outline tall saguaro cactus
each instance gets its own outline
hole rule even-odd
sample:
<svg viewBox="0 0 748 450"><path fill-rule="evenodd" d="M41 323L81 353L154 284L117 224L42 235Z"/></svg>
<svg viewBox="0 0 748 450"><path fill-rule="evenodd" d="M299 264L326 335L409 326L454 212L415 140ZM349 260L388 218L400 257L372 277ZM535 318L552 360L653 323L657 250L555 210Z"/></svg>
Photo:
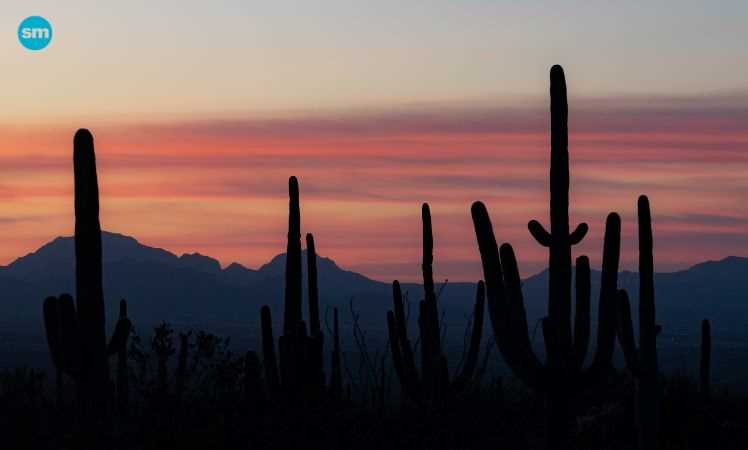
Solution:
<svg viewBox="0 0 748 450"><path fill-rule="evenodd" d="M615 300L620 250L620 217L615 213L609 214L606 221L598 315L597 350L589 367L583 367L589 345L590 331L590 271L588 258L582 255L576 259L576 306L572 331L571 308L571 246L580 242L588 230L587 225L582 224L569 234L568 213L568 192L569 184L566 86L562 67L554 66L551 70L551 233L546 232L535 220L528 224L531 233L541 245L549 248L550 274L548 312L542 323L546 354L545 364L533 352L529 335L519 273L514 252L510 244L503 244L499 250L486 206L480 202L474 203L471 210L484 272L490 317L499 349L514 374L532 388L545 393L547 400L547 419L548 447L552 449L565 448L568 444L570 401L576 393L604 379L610 370L615 340Z"/></svg>
<svg viewBox="0 0 748 450"><path fill-rule="evenodd" d="M78 387L79 401L84 413L98 421L106 413L109 385L108 356L125 351L132 324L126 316L126 304L123 299L120 305L120 317L108 346L106 341L102 270L101 230L99 220L99 200L93 137L88 130L82 129L76 133L74 140L75 216L75 246L77 303L69 294L47 298L43 304L44 320L48 342L53 361L59 371L64 372L74 378Z"/></svg>
<svg viewBox="0 0 748 450"><path fill-rule="evenodd" d="M75 247L76 265L75 269L76 291L76 300L81 359L80 376L83 383L89 387L82 391L92 403L98 398L104 398L109 377L105 351L106 346L105 327L101 233L99 218L99 198L93 137L88 130L79 130L74 137L75 220Z"/></svg>
<svg viewBox="0 0 748 450"><path fill-rule="evenodd" d="M299 187L296 177L289 177L289 213L286 263L284 321L283 330L286 335L294 334L298 323L302 320L302 270L300 220Z"/></svg>
<svg viewBox="0 0 748 450"><path fill-rule="evenodd" d="M551 68L550 80L551 128L550 200L550 211L551 233L547 232L537 220L531 220L528 224L529 231L539 244L549 249L549 293L548 318L552 324L555 343L563 354L572 347L570 313L571 315L571 247L581 242L588 230L587 224L582 223L570 234L568 207L569 207L569 166L568 143L568 110L565 78L563 69L557 65Z"/></svg>
<svg viewBox="0 0 748 450"><path fill-rule="evenodd" d="M629 299L625 289L618 292L618 335L628 368L636 380L636 405L640 450L652 450L658 448L658 439L660 404L660 396L658 380L658 365L656 343L656 338L662 328L656 324L653 257L653 240L649 199L642 195L638 200L639 264L639 344L637 348L634 336Z"/></svg>
<svg viewBox="0 0 748 450"><path fill-rule="evenodd" d="M437 404L444 401L446 397L462 390L467 386L474 373L477 362L481 342L485 298L483 281L478 283L477 295L475 303L470 342L464 362L459 373L450 382L446 358L441 348L441 329L433 277L433 238L429 205L424 203L422 207L423 241L423 257L422 266L424 293L424 298L419 305L419 334L421 346L421 371L420 376L416 368L414 353L407 332L407 323L400 285L397 280L393 282L393 310L387 312L390 345L395 369L404 392L413 400L420 403Z"/></svg>

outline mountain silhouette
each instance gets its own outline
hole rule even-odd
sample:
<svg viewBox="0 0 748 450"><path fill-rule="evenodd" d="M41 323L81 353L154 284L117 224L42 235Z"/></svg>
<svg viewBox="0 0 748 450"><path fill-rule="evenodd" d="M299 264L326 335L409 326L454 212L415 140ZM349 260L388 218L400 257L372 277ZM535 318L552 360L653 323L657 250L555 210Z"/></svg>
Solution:
<svg viewBox="0 0 748 450"><path fill-rule="evenodd" d="M256 270L234 262L223 269L215 258L195 253L178 256L166 250L141 244L135 238L105 231L102 235L107 320L112 325L117 317L117 301L126 297L137 331L146 334L153 325L165 320L179 327L200 327L219 331L232 336L235 341L252 346L259 327L258 313L262 304L270 305L274 318L280 318L284 284L285 254L279 254ZM682 271L655 274L658 319L664 326L664 342L694 342L698 335L698 324L703 317L712 320L716 340L733 338L744 341L745 325L742 318L748 315L748 288L743 281L748 277L748 258L734 257L704 262ZM72 237L58 237L35 251L17 259L0 270L0 316L6 332L43 336L41 321L41 304L46 296L68 292L74 295L74 242ZM332 259L318 256L318 275L322 316L333 307L341 309L344 328L350 325L349 301L352 302L371 340L386 339L385 314L392 302L390 285L340 267ZM438 299L449 339L455 347L461 348L465 324L470 316L475 293L475 282L449 282ZM529 324L533 325L546 314L548 279L548 271L543 271L524 280L523 285ZM631 293L633 305L637 303L638 273L621 271L618 284ZM402 289L410 300L412 313L423 294L420 284L403 282ZM592 270L592 292L598 293L600 272ZM306 280L306 258L304 254L303 272ZM591 317L596 317L595 301Z"/></svg>

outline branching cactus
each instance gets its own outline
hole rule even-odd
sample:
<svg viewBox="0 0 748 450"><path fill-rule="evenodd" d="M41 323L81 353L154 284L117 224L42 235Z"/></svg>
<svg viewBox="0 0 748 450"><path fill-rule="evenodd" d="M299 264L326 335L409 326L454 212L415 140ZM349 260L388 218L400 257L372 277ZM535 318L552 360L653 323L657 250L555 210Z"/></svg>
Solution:
<svg viewBox="0 0 748 450"><path fill-rule="evenodd" d="M551 116L551 233L546 232L537 221L531 221L528 226L531 233L541 245L549 248L549 290L548 315L542 321L546 358L544 363L536 356L531 346L517 262L511 245L505 244L498 248L489 216L484 204L478 201L472 205L472 215L483 267L491 323L500 352L515 375L531 388L545 393L547 400L547 423L548 447L552 449L566 448L569 444L569 408L571 400L576 393L605 379L610 371L615 339L615 302L620 250L620 217L615 213L609 214L606 220L598 314L597 349L589 366L584 368L590 337L590 265L586 255L576 258L576 306L572 328L571 291L572 276L571 263L571 246L579 243L587 232L587 225L582 224L569 234L568 214L569 188L567 109L566 89L563 68L555 65L550 72Z"/></svg>
<svg viewBox="0 0 748 450"><path fill-rule="evenodd" d="M643 450L653 450L658 448L658 431L660 407L660 394L658 378L658 365L656 343L656 338L662 328L656 324L653 257L653 240L649 202L646 196L640 196L638 202L639 262L639 344L637 348L634 336L629 299L625 290L618 291L618 320L617 324L619 339L625 358L627 367L636 380L636 405L639 436L639 447Z"/></svg>
<svg viewBox="0 0 748 450"><path fill-rule="evenodd" d="M419 375L416 366L414 352L408 336L406 315L400 285L397 280L393 282L393 310L387 313L390 345L394 366L403 390L409 398L421 404L440 404L450 396L460 392L468 385L474 374L480 348L484 311L485 294L483 281L478 283L477 294L474 309L470 342L464 362L458 374L451 380L448 371L447 361L441 347L441 328L433 276L433 237L429 204L423 204L422 209L423 237L423 257L422 266L424 293L424 298L419 305L419 338L421 345L421 370Z"/></svg>
<svg viewBox="0 0 748 450"><path fill-rule="evenodd" d="M312 234L306 234L307 252L309 315L309 330L303 318L302 297L302 267L299 194L298 180L292 176L289 180L289 220L286 268L283 334L278 339L278 351L276 355L270 308L266 305L261 308L261 322L264 372L265 381L271 393L281 393L287 398L293 400L318 399L327 391L333 395L339 395L342 384L342 375L340 371L340 356L339 337L336 332L334 339L331 385L326 388L325 383L323 347L324 337L321 329L315 243Z"/></svg>
<svg viewBox="0 0 748 450"><path fill-rule="evenodd" d="M102 270L101 231L99 220L99 200L93 137L89 131L82 129L76 133L74 140L75 218L75 245L77 302L68 294L47 298L43 306L44 320L49 348L56 368L72 377L76 381L80 404L85 413L100 419L106 413L109 385L109 377L107 357L125 351L132 324L126 316L126 303L121 303L124 307L124 316L120 317L109 345L106 344Z"/></svg>

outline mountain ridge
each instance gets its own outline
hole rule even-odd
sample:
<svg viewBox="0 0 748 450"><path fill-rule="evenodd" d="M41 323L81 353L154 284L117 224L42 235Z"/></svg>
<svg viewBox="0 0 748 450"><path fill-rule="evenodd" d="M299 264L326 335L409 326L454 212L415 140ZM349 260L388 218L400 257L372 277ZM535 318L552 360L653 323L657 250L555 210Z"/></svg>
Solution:
<svg viewBox="0 0 748 450"><path fill-rule="evenodd" d="M224 267L214 258L194 252L177 255L161 248L144 245L133 237L118 233L102 232L105 292L107 302L127 297L133 315L148 324L163 320L192 323L203 321L235 321L242 316L254 321L261 305L269 304L276 315L281 311L284 285L285 253L280 253L256 269L234 262ZM657 273L655 283L658 297L658 315L668 315L675 325L704 317L721 317L728 322L739 323L734 314L748 314L748 305L743 300L748 294L741 280L748 276L748 257L730 256L717 261L704 261L681 271ZM0 312L3 316L39 320L41 301L47 296L65 292L74 293L74 237L58 237L0 269ZM319 289L323 305L349 309L352 301L364 320L382 326L384 314L391 304L390 284L341 268L332 258L318 256ZM450 318L461 319L470 314L475 286L474 282L448 282L439 302ZM547 269L524 279L523 288L529 320L536 320L545 313L547 301ZM638 298L638 273L623 270L619 275L619 285L629 291L633 302ZM418 300L422 287L417 283L403 283L403 288L411 294L411 300ZM592 270L593 314L597 303L596 294L599 287L599 272ZM106 309L110 316L117 312L111 307ZM301 265L306 274L306 257Z"/></svg>

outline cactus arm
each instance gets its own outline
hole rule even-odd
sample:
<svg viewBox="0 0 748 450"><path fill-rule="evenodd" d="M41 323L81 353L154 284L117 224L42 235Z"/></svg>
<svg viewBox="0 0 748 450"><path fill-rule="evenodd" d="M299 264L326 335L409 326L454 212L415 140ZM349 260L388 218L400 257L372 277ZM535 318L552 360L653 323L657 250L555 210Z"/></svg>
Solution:
<svg viewBox="0 0 748 450"><path fill-rule="evenodd" d="M317 276L316 252L313 234L309 233L306 235L307 253L307 269L308 287L310 334L312 336L322 336L319 309L319 296Z"/></svg>
<svg viewBox="0 0 748 450"><path fill-rule="evenodd" d="M514 373L532 388L542 389L542 365L529 344L524 309L522 305L521 286L512 248L507 244L502 245L506 258L500 257L491 222L484 204L476 201L471 207L471 211L484 274L489 317L498 347L504 358ZM513 302L520 302L515 308L510 307L508 290L513 290ZM514 260L513 271L508 266L502 271L502 262L506 265ZM504 280L509 279L505 287Z"/></svg>
<svg viewBox="0 0 748 450"><path fill-rule="evenodd" d="M576 302L574 322L574 366L577 370L581 368L585 360L589 345L590 337L590 288L591 284L589 259L585 256L579 256L576 261L576 275L575 282Z"/></svg>
<svg viewBox="0 0 748 450"><path fill-rule="evenodd" d="M292 176L289 180L289 214L285 277L284 325L283 323L284 335L292 336L297 330L297 323L302 320L302 303L301 298L302 294L301 249L299 190L298 180Z"/></svg>
<svg viewBox="0 0 748 450"><path fill-rule="evenodd" d="M547 232L543 226L536 220L532 220L528 222L528 229L531 234L540 245L544 247L550 247L551 243L551 234Z"/></svg>
<svg viewBox="0 0 748 450"><path fill-rule="evenodd" d="M278 364L275 349L274 339L272 327L272 319L269 306L265 305L261 307L261 327L263 354L263 362L265 381L271 392L277 392L279 385Z"/></svg>
<svg viewBox="0 0 748 450"><path fill-rule="evenodd" d="M517 357L520 369L529 385L541 388L540 384L543 379L543 366L533 351L528 332L527 320L517 262L513 249L510 244L505 243L500 246L500 256L504 271L504 279L508 299L506 317L509 332L512 342L512 346L517 348Z"/></svg>
<svg viewBox="0 0 748 450"><path fill-rule="evenodd" d="M710 379L711 357L711 328L709 320L703 319L701 326L701 336L700 359L700 369L699 373L700 383L700 394L704 400L708 400L710 397Z"/></svg>
<svg viewBox="0 0 748 450"><path fill-rule="evenodd" d="M482 337L482 332L484 319L485 299L485 285L483 281L479 281L477 286L476 299L474 307L471 335L470 341L465 362L459 374L453 383L453 389L459 391L472 379L476 367L480 350L480 344Z"/></svg>
<svg viewBox="0 0 748 450"><path fill-rule="evenodd" d="M588 225L585 223L580 223L576 228L569 236L569 242L571 246L576 245L580 243L586 235L589 229Z"/></svg>

